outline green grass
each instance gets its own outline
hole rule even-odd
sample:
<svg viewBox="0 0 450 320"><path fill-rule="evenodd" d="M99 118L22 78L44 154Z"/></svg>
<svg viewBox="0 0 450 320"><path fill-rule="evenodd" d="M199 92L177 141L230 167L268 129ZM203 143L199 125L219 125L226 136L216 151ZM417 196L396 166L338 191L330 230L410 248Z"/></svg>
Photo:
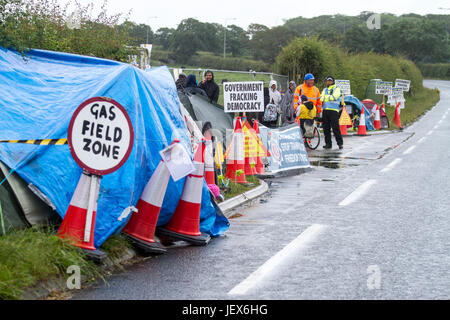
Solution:
<svg viewBox="0 0 450 320"><path fill-rule="evenodd" d="M401 109L401 115L400 115L402 126L406 126L412 123L419 117L432 108L440 99L440 94L438 89L432 89L424 88L418 91L414 96L406 97L405 109ZM390 129L396 129L396 126L394 125L392 120L394 116L395 108L388 105L387 104L386 109L387 116L390 122Z"/></svg>
<svg viewBox="0 0 450 320"><path fill-rule="evenodd" d="M82 274L89 280L93 280L99 278L103 278L103 269L98 265L86 259L82 250L57 237L52 230L45 230L41 228L34 227L22 230L16 230L6 235L0 237L0 299L20 299L24 289L31 287L44 280L69 277L66 271L69 266L74 265L79 266ZM117 257L122 249L128 245L126 240L118 236L112 236L101 248L112 257Z"/></svg>
<svg viewBox="0 0 450 320"><path fill-rule="evenodd" d="M260 185L260 182L258 178L254 176L246 176L246 179L249 184L250 185L245 185L237 183L235 183L231 181L229 183L229 189L225 194L225 199L229 199L252 189Z"/></svg>

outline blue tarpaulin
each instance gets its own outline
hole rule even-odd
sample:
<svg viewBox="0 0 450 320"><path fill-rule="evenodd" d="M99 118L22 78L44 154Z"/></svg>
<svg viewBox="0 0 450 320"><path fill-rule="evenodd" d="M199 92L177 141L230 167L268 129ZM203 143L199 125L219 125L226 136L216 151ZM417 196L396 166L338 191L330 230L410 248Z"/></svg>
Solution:
<svg viewBox="0 0 450 320"><path fill-rule="evenodd" d="M347 104L352 104L356 106L360 111L363 109L365 114L366 129L370 131L371 131L375 130L373 124L370 119L371 113L367 110L363 104L359 99L352 95L346 95L344 98L344 102Z"/></svg>
<svg viewBox="0 0 450 320"><path fill-rule="evenodd" d="M74 111L81 103L89 98L99 96L112 98L125 107L131 119L135 133L133 150L127 162L118 171L102 177L99 197L95 230L95 245L99 246L112 234L117 232L128 222L117 220L125 208L136 205L145 186L161 159L159 151L167 146L177 137L190 153L189 133L180 112L177 91L172 77L167 67L154 68L148 73L124 63L84 56L33 49L24 56L16 52L0 48L0 140L54 139L66 138L69 122ZM35 186L51 200L60 216L64 216L82 172L81 168L74 161L67 146L0 143L0 160L13 169L27 182ZM229 223L225 217L217 213L212 204L206 182L203 187L200 230L217 237L227 230ZM175 182L170 179L158 222L159 227L169 221L180 199L185 179Z"/></svg>

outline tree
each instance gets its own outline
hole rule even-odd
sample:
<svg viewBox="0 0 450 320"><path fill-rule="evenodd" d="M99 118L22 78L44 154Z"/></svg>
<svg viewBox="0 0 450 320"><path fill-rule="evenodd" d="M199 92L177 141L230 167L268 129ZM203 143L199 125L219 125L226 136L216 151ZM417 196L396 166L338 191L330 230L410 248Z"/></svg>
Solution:
<svg viewBox="0 0 450 320"><path fill-rule="evenodd" d="M355 25L348 30L345 34L342 43L342 47L352 53L365 52L370 50L371 46L369 31L366 27L357 25Z"/></svg>
<svg viewBox="0 0 450 320"><path fill-rule="evenodd" d="M164 27L157 30L154 36L154 43L162 46L164 50L165 50L169 49L171 41L171 37L172 37L176 30L172 28L168 28Z"/></svg>
<svg viewBox="0 0 450 320"><path fill-rule="evenodd" d="M295 32L285 27L274 27L274 28L264 31L263 30L255 32L250 41L250 46L252 50L253 57L258 60L262 60L266 62L273 63L280 52L282 47L286 44L296 36Z"/></svg>
<svg viewBox="0 0 450 320"><path fill-rule="evenodd" d="M231 25L227 27L226 40L227 52L231 52L233 57L241 56L248 51L249 47L249 40L248 35L246 31L240 27L235 25ZM222 27L218 35L220 40L224 39L224 27ZM223 44L222 46L222 52L223 50Z"/></svg>
<svg viewBox="0 0 450 320"><path fill-rule="evenodd" d="M153 43L154 41L154 34L150 26L149 26L145 24L137 24L129 21L125 21L120 27L125 29L128 30L128 33L131 39L130 45L138 46L141 44L149 43Z"/></svg>

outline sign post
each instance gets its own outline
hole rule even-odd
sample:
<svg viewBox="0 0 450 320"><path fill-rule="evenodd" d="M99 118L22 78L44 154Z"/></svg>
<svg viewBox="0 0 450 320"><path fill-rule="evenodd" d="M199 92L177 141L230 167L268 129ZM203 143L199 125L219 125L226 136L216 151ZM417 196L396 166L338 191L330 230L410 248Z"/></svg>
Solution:
<svg viewBox="0 0 450 320"><path fill-rule="evenodd" d="M340 88L342 96L342 105L344 109L345 107L345 103L344 99L345 95L351 95L351 89L350 80L337 80L335 81L336 87Z"/></svg>
<svg viewBox="0 0 450 320"><path fill-rule="evenodd" d="M74 245L90 251L91 257L98 259L103 259L105 254L95 249L93 242L95 226L95 216L101 176L117 171L127 160L133 147L134 133L131 121L125 109L115 100L103 97L95 97L85 101L76 109L69 124L68 135L68 143L72 156L79 166L83 169L83 173L75 191L58 234L60 237L67 236L74 240ZM86 212L83 231L79 229L84 212Z"/></svg>
<svg viewBox="0 0 450 320"><path fill-rule="evenodd" d="M223 87L224 95L224 111L228 113L241 112L264 112L264 97L263 88L264 83L261 81L257 81L255 82L228 82L224 83Z"/></svg>
<svg viewBox="0 0 450 320"><path fill-rule="evenodd" d="M410 84L411 82L410 80L396 79L395 83L395 87L397 88L401 88L403 92L409 92L410 88Z"/></svg>
<svg viewBox="0 0 450 320"><path fill-rule="evenodd" d="M392 91L392 82L380 81L379 80L376 84L376 94L383 94L382 105L383 107L385 103L385 95L391 95Z"/></svg>

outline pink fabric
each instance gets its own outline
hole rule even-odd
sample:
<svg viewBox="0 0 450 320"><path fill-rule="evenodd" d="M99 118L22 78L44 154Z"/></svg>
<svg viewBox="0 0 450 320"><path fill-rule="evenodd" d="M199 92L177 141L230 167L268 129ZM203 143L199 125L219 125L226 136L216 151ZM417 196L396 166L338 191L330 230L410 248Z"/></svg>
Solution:
<svg viewBox="0 0 450 320"><path fill-rule="evenodd" d="M217 185L213 184L208 184L208 187L213 194L216 199L220 194L220 189Z"/></svg>

